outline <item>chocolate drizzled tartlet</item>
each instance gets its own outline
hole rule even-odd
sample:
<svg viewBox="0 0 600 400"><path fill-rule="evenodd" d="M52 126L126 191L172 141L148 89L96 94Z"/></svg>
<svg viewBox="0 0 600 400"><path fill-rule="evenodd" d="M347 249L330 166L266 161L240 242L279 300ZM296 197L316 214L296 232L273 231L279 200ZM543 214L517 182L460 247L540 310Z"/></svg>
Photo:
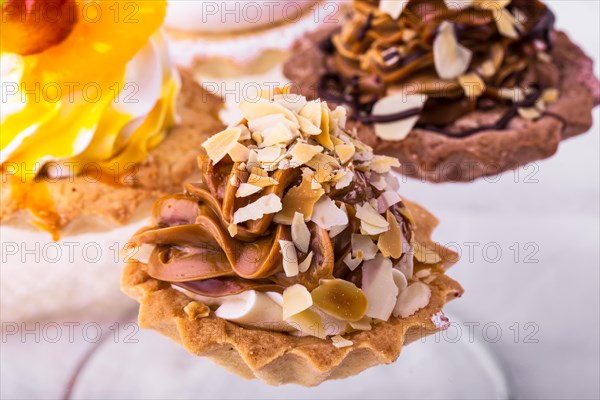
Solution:
<svg viewBox="0 0 600 400"><path fill-rule="evenodd" d="M447 180L468 181L481 176L496 174L554 154L561 140L587 131L592 124L591 111L600 101L600 88L592 70L592 62L565 34L554 29L555 17L549 8L538 0L506 0L459 2L436 0L386 1L356 0L351 18L340 27L328 27L297 42L294 56L286 63L284 71L306 97L320 97L334 104L342 104L350 110L349 123L358 128L358 136L378 152L397 157L402 164L401 173L438 182Z"/></svg>
<svg viewBox="0 0 600 400"><path fill-rule="evenodd" d="M399 165L397 159L373 154L373 150L345 128L346 110L342 106L330 111L326 103L280 91L272 98L239 104L244 120L209 138L203 145L206 154L199 157L202 181L184 186L186 191L157 200L151 225L135 234L131 241L134 250L123 276L122 289L141 303L139 323L173 338L194 354L206 356L245 378L259 378L270 384L295 383L314 386L325 380L346 377L378 364L395 361L403 344L449 326L441 311L443 304L463 293L461 287L444 273L458 259L456 254L430 241L431 231L438 221L419 206L403 201L397 193L398 182L389 170Z"/></svg>

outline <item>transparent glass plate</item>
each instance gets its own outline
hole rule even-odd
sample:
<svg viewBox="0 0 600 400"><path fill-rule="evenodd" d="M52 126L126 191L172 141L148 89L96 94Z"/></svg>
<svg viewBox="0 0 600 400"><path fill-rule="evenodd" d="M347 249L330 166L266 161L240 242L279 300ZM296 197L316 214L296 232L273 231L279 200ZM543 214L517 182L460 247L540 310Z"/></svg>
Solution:
<svg viewBox="0 0 600 400"><path fill-rule="evenodd" d="M75 398L114 398L229 399L309 398L314 399L413 399L417 398L444 399L509 399L509 389L504 375L492 355L482 343L464 336L457 341L434 335L405 347L396 363L372 368L358 375L344 380L328 381L315 388L307 388L296 385L272 387L257 380L245 380L229 373L207 359L191 355L178 345L154 332L143 330L132 333L132 325L123 325L117 341L115 336L99 345L74 373L71 387L66 397Z"/></svg>

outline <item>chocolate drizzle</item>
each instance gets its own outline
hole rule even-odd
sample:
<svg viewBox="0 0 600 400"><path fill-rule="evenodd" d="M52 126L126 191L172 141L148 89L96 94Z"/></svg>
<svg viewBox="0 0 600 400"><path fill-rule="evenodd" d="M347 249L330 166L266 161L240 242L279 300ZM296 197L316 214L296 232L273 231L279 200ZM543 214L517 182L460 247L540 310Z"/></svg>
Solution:
<svg viewBox="0 0 600 400"><path fill-rule="evenodd" d="M479 57L492 46L480 42L488 36L493 43L501 43L503 61L495 75L485 81L489 88L477 99L467 99L464 95L456 97L455 91L439 92L427 101L423 109L412 109L388 115L372 115L373 106L381 98L385 96L388 80L381 78L382 74L403 70L412 71L397 76L406 76L393 85L410 84L411 75L418 77L424 74L431 74L432 62L425 61L431 52L430 45L438 26L432 27L431 22L421 19L420 25L412 27L421 38L410 47L410 53L397 53L395 47L390 47L394 39L387 38L401 35L390 30L390 23L396 22L403 27L414 22L390 21L383 23L381 15L375 15L373 11L367 12L370 2L361 2L355 8L355 21L361 21L354 42L349 42L343 30L335 32L325 39L320 47L328 57L326 64L328 72L321 76L318 86L319 97L336 104L343 104L351 110L350 118L367 125L393 122L421 115L415 127L454 137L466 137L488 130L505 130L520 108L533 106L547 87L535 82L530 86L531 92L523 101L512 103L509 110L493 124L458 132L451 131L445 128L449 122L447 116L452 115L454 120L475 110L488 110L502 105L507 101L497 96L498 89L518 87L531 63L537 62L536 54L531 52L531 43L540 39L548 50L552 48L551 33L555 20L554 14L539 1L514 0L509 9L515 12L524 10L529 17L529 23L525 23L518 39L505 38L498 34L494 19L489 22L481 16L481 21L472 22L459 14L455 14L457 36L463 44L473 48L474 57ZM346 53L354 50L360 47L363 52L381 50L380 57L386 67L375 67L371 64L361 61L359 69L357 62L347 58ZM342 53L339 49L341 40L348 47ZM409 1L407 14L415 13ZM440 23L445 19L429 18ZM368 47L367 42L379 37ZM378 30L378 24L385 24ZM400 44L406 48L408 44Z"/></svg>

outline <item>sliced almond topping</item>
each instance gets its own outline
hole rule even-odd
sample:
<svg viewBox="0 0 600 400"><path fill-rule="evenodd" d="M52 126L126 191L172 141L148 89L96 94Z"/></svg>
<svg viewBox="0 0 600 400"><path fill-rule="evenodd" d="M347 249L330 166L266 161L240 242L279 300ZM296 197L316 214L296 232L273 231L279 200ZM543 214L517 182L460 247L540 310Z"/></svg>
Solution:
<svg viewBox="0 0 600 400"><path fill-rule="evenodd" d="M548 104L551 104L556 102L559 98L559 91L556 89L550 88L552 89L547 89L543 92L542 97L544 101Z"/></svg>
<svg viewBox="0 0 600 400"><path fill-rule="evenodd" d="M303 285L295 284L285 289L283 293L283 319L287 320L287 319L308 309L312 306L313 302L311 294Z"/></svg>
<svg viewBox="0 0 600 400"><path fill-rule="evenodd" d="M326 329L324 325L322 317L314 310L309 308L286 319L287 322L294 328L303 334L317 337L321 339L326 339Z"/></svg>
<svg viewBox="0 0 600 400"><path fill-rule="evenodd" d="M247 147L240 143L236 142L232 149L227 153L231 159L235 162L244 162L248 161L248 157L250 156L250 151Z"/></svg>
<svg viewBox="0 0 600 400"><path fill-rule="evenodd" d="M348 253L344 259L344 264L346 264L350 270L350 271L354 271L360 264L363 260L362 258L362 254L360 254L360 257L352 258L352 253Z"/></svg>
<svg viewBox="0 0 600 400"><path fill-rule="evenodd" d="M372 114L375 116L388 116L405 112L416 109L421 110L427 100L427 96L419 94L396 93L385 97L377 101L373 108ZM376 123L374 127L376 135L384 140L397 141L403 140L412 130L419 118L419 113L411 117L399 119L395 121L386 123Z"/></svg>
<svg viewBox="0 0 600 400"><path fill-rule="evenodd" d="M299 166L303 165L308 162L317 154L323 152L323 147L319 146L309 145L305 143L297 142L290 151L291 157L292 155L291 164L295 166Z"/></svg>
<svg viewBox="0 0 600 400"><path fill-rule="evenodd" d="M498 89L498 95L503 98L505 98L514 102L522 102L525 98L526 97L525 92L520 88L517 87L513 88L502 88Z"/></svg>
<svg viewBox="0 0 600 400"><path fill-rule="evenodd" d="M314 305L327 314L343 321L357 321L364 317L367 307L367 299L364 293L351 282L341 279L324 279L320 281L320 285L311 292Z"/></svg>
<svg viewBox="0 0 600 400"><path fill-rule="evenodd" d="M401 229L394 215L387 209L386 214L387 223L389 223L390 229L380 235L378 240L377 245L383 256L398 259L402 256L402 250Z"/></svg>
<svg viewBox="0 0 600 400"><path fill-rule="evenodd" d="M304 216L301 213L295 212L292 222L291 227L292 240L297 248L304 253L308 252L311 237L310 232L305 222Z"/></svg>
<svg viewBox="0 0 600 400"><path fill-rule="evenodd" d="M283 199L283 210L274 217L274 221L281 224L290 225L296 212L300 213L306 218L310 220L313 213L314 205L324 193L324 189L313 189L311 181L313 180L311 176L305 174L300 185L290 188Z"/></svg>
<svg viewBox="0 0 600 400"><path fill-rule="evenodd" d="M293 242L285 240L278 240L281 248L283 268L285 273L287 277L297 276L299 272L298 262L296 249Z"/></svg>
<svg viewBox="0 0 600 400"><path fill-rule="evenodd" d="M383 191L387 188L388 184L386 180L386 176L383 174L372 173L369 178L369 183L379 191Z"/></svg>
<svg viewBox="0 0 600 400"><path fill-rule="evenodd" d="M262 98L257 101L253 102L242 100L239 105L239 108L244 118L249 121L255 120L272 114L284 114L286 118L295 123L298 122L294 113L281 105Z"/></svg>
<svg viewBox="0 0 600 400"><path fill-rule="evenodd" d="M438 33L434 40L433 49L435 68L439 77L443 79L453 80L464 74L467 70L471 62L472 56L472 52L467 48L461 45L456 38L454 26L451 22L443 21L439 27Z"/></svg>
<svg viewBox="0 0 600 400"><path fill-rule="evenodd" d="M427 306L429 303L431 296L431 290L429 286L420 282L415 282L399 293L393 312L393 315L397 317L404 318L409 317L419 310Z"/></svg>
<svg viewBox="0 0 600 400"><path fill-rule="evenodd" d="M316 126L307 118L300 115L298 115L298 117L300 129L305 135L314 136L318 135L321 133L321 129L317 126Z"/></svg>
<svg viewBox="0 0 600 400"><path fill-rule="evenodd" d="M336 159L326 154L322 153L318 153L309 161L304 163L316 172L315 178L319 183L328 182L332 180L340 166Z"/></svg>
<svg viewBox="0 0 600 400"><path fill-rule="evenodd" d="M321 128L321 132L319 135L315 136L315 140L324 147L332 152L334 150L334 146L330 136L330 126L329 109L326 103L321 103L321 113L322 111L320 130Z"/></svg>
<svg viewBox="0 0 600 400"><path fill-rule="evenodd" d="M347 120L347 111L345 107L341 106L337 106L335 110L332 111L330 116L331 120L331 124L335 127L337 132L338 128L339 127L345 128Z"/></svg>
<svg viewBox="0 0 600 400"><path fill-rule="evenodd" d="M340 160L341 164L345 164L351 160L354 155L355 152L355 148L353 144L341 144L335 146L335 151L337 154Z"/></svg>
<svg viewBox="0 0 600 400"><path fill-rule="evenodd" d="M241 198L249 196L253 194L257 193L262 190L262 187L246 183L241 183L238 188L235 195L236 198Z"/></svg>
<svg viewBox="0 0 600 400"><path fill-rule="evenodd" d="M279 182L274 178L269 176L268 172L260 168L256 167L251 167L251 173L248 179L247 183L252 185L261 187L262 188L278 184Z"/></svg>
<svg viewBox="0 0 600 400"><path fill-rule="evenodd" d="M333 200L327 196L324 195L315 203L313 212L311 216L311 221L313 222L323 229L328 230L335 226L345 225L349 223L348 217L345 212L338 208Z"/></svg>
<svg viewBox="0 0 600 400"><path fill-rule="evenodd" d="M368 300L367 316L385 321L387 321L392 313L396 304L396 300L398 293L398 288L394 282L392 272L392 263L390 259L386 258L379 254L375 259L363 262L362 271L362 289Z"/></svg>
<svg viewBox="0 0 600 400"><path fill-rule="evenodd" d="M229 128L212 136L203 143L202 146L206 151L208 156L214 164L218 163L221 159L227 155L237 144L242 132L240 128L235 127Z"/></svg>
<svg viewBox="0 0 600 400"><path fill-rule="evenodd" d="M288 129L292 131L297 128L297 124L286 117L282 112L278 114L270 114L263 117L248 121L248 126L249 130L253 133L261 133L267 130L280 123L287 127Z"/></svg>
<svg viewBox="0 0 600 400"><path fill-rule="evenodd" d="M285 94L277 95L273 96L274 102L279 104L292 111L298 114L302 108L307 104L307 99L303 95L293 94L289 94Z"/></svg>
<svg viewBox="0 0 600 400"><path fill-rule="evenodd" d="M352 171L348 170L343 172L343 176L336 182L335 188L339 190L343 189L349 186L352 182L354 177L354 173Z"/></svg>
<svg viewBox="0 0 600 400"><path fill-rule="evenodd" d="M210 313L210 308L205 305L197 301L193 301L187 304L184 308L184 312L188 315L188 319L191 321L195 320L199 318L203 318L208 317Z"/></svg>
<svg viewBox="0 0 600 400"><path fill-rule="evenodd" d="M336 335L331 338L333 345L337 348L341 348L348 347L353 345L352 341L346 339L339 335Z"/></svg>
<svg viewBox="0 0 600 400"><path fill-rule="evenodd" d="M352 254L358 259L363 260L369 260L374 259L378 251L377 245L373 242L369 236L362 235L358 234L352 234L351 239Z"/></svg>
<svg viewBox="0 0 600 400"><path fill-rule="evenodd" d="M282 209L282 203L280 198L275 194L272 193L261 198L250 204L235 211L233 221L234 224L238 224L250 220L257 220L263 217L264 215L276 213Z"/></svg>
<svg viewBox="0 0 600 400"><path fill-rule="evenodd" d="M322 110L321 105L321 101L317 99L318 100L309 101L302 109L299 113L299 115L306 118L316 127L321 127Z"/></svg>
<svg viewBox="0 0 600 400"><path fill-rule="evenodd" d="M383 156L378 155L373 157L373 158L369 164L370 169L375 172L381 174L388 173L392 168L396 168L400 167L400 163L397 159L393 157Z"/></svg>
<svg viewBox="0 0 600 400"><path fill-rule="evenodd" d="M518 107L518 112L521 117L528 120L534 120L539 118L542 116L541 112L537 109L533 107L520 107L519 109Z"/></svg>
<svg viewBox="0 0 600 400"><path fill-rule="evenodd" d="M228 231L231 237L235 237L238 233L238 226L235 224L230 224L228 227Z"/></svg>
<svg viewBox="0 0 600 400"><path fill-rule="evenodd" d="M480 76L474 73L469 73L458 77L458 81L464 91L466 96L470 98L478 98L484 93L486 86Z"/></svg>
<svg viewBox="0 0 600 400"><path fill-rule="evenodd" d="M431 270L430 268L426 268L416 272L414 275L417 279L421 279L431 275Z"/></svg>
<svg viewBox="0 0 600 400"><path fill-rule="evenodd" d="M371 324L371 318L366 316L361 319L362 320L356 321L349 321L350 326L354 329L368 331L372 329Z"/></svg>
<svg viewBox="0 0 600 400"><path fill-rule="evenodd" d="M407 2L406 1L390 0L381 0L379 4L379 10L384 13L388 14L391 18L395 20L399 18Z"/></svg>
<svg viewBox="0 0 600 400"><path fill-rule="evenodd" d="M365 222L371 225L382 228L389 228L389 225L385 218L381 215L367 202L362 205L358 205L356 208L356 217Z"/></svg>
<svg viewBox="0 0 600 400"><path fill-rule="evenodd" d="M393 270L392 268L392 273L394 281L400 292L407 288L408 284L407 278L405 276L400 270L394 268Z"/></svg>
<svg viewBox="0 0 600 400"><path fill-rule="evenodd" d="M482 63L480 71L483 76L487 78L494 76L496 73L496 68L493 62L489 60L487 60Z"/></svg>
<svg viewBox="0 0 600 400"><path fill-rule="evenodd" d="M298 267L300 272L302 273L306 272L309 268L311 264L313 256L313 252L311 251L299 265Z"/></svg>
<svg viewBox="0 0 600 400"><path fill-rule="evenodd" d="M377 200L377 211L381 214L385 213L390 207L400 202L401 198L396 191L392 190L387 190L379 196Z"/></svg>
<svg viewBox="0 0 600 400"><path fill-rule="evenodd" d="M437 264L442 260L440 255L434 250L420 243L416 242L414 244L414 256L416 260L422 263L427 264Z"/></svg>
<svg viewBox="0 0 600 400"><path fill-rule="evenodd" d="M279 146L271 146L267 147L257 150L257 160L262 163L272 163L276 161L280 157L282 150Z"/></svg>
<svg viewBox="0 0 600 400"><path fill-rule="evenodd" d="M519 35L516 28L517 22L512 14L506 8L502 8L499 13L497 9L494 11L496 23L499 31L503 36L513 39L518 39Z"/></svg>
<svg viewBox="0 0 600 400"><path fill-rule="evenodd" d="M263 142L258 147L265 147L274 145L279 144L283 144L288 145L293 139L293 135L290 129L281 123L277 123L277 124L263 131L262 132Z"/></svg>

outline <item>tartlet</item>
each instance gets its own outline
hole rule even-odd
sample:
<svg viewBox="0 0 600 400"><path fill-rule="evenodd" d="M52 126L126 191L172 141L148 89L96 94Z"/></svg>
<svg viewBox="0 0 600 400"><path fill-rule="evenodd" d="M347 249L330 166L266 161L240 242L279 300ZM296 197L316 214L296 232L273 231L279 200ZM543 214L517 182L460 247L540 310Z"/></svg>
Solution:
<svg viewBox="0 0 600 400"><path fill-rule="evenodd" d="M74 16L69 30L57 43L47 43L31 52L19 52L23 45L2 37L2 82L28 91L9 93L2 109L2 170L0 218L3 247L8 250L1 269L2 321L33 320L53 316L114 317L128 302L118 291L118 279L121 266L118 249L149 215L152 199L179 189L195 169L195 150L211 132L222 127L218 114L223 102L201 88L188 72L177 70L170 60L166 41L160 29L165 13L166 1L141 1L129 3L140 13L136 24L114 20L110 4L87 2L59 4L74 10L61 10L61 14ZM55 29L55 25L45 26L46 21L32 14L25 24L3 24L3 33L15 38L32 29ZM74 90L61 90L59 98L49 98L47 89L36 94L31 88L63 87L63 83ZM98 7L103 16L95 21L81 16L88 7ZM15 14L15 4L27 8L26 4L5 2L2 9L3 16ZM59 2L34 4L36 12L44 12L43 7L56 7ZM85 95L80 88L87 86L99 89L97 99L92 89Z"/></svg>
<svg viewBox="0 0 600 400"><path fill-rule="evenodd" d="M554 29L554 15L548 7L538 0L477 0L462 2L427 0L402 2L363 0L354 2L353 17L342 26L335 28L327 27L297 41L293 56L285 63L284 72L306 96L324 98L332 103L343 104L352 110L350 119L357 128L359 137L378 152L397 157L403 165L400 170L403 174L435 182L472 180L481 176L493 175L553 155L561 140L586 132L592 125L591 111L600 101L600 85L593 72L593 62L564 33Z"/></svg>
<svg viewBox="0 0 600 400"><path fill-rule="evenodd" d="M271 385L291 383L313 386L326 380L346 377L378 364L394 362L404 344L447 327L449 323L441 310L445 303L463 294L461 286L444 273L458 259L457 254L432 242L430 236L438 220L418 205L403 201L397 193L398 181L390 171L398 160L376 154L345 127L346 113L342 106L330 111L327 103L280 91L271 98L239 103L244 119L211 137L202 145L206 152L198 157L203 180L185 185L185 192L164 197L156 201L151 225L138 231L129 242L130 260L122 276L122 291L140 302L139 326L158 331L179 343L194 355L205 356L244 378L258 378Z"/></svg>

